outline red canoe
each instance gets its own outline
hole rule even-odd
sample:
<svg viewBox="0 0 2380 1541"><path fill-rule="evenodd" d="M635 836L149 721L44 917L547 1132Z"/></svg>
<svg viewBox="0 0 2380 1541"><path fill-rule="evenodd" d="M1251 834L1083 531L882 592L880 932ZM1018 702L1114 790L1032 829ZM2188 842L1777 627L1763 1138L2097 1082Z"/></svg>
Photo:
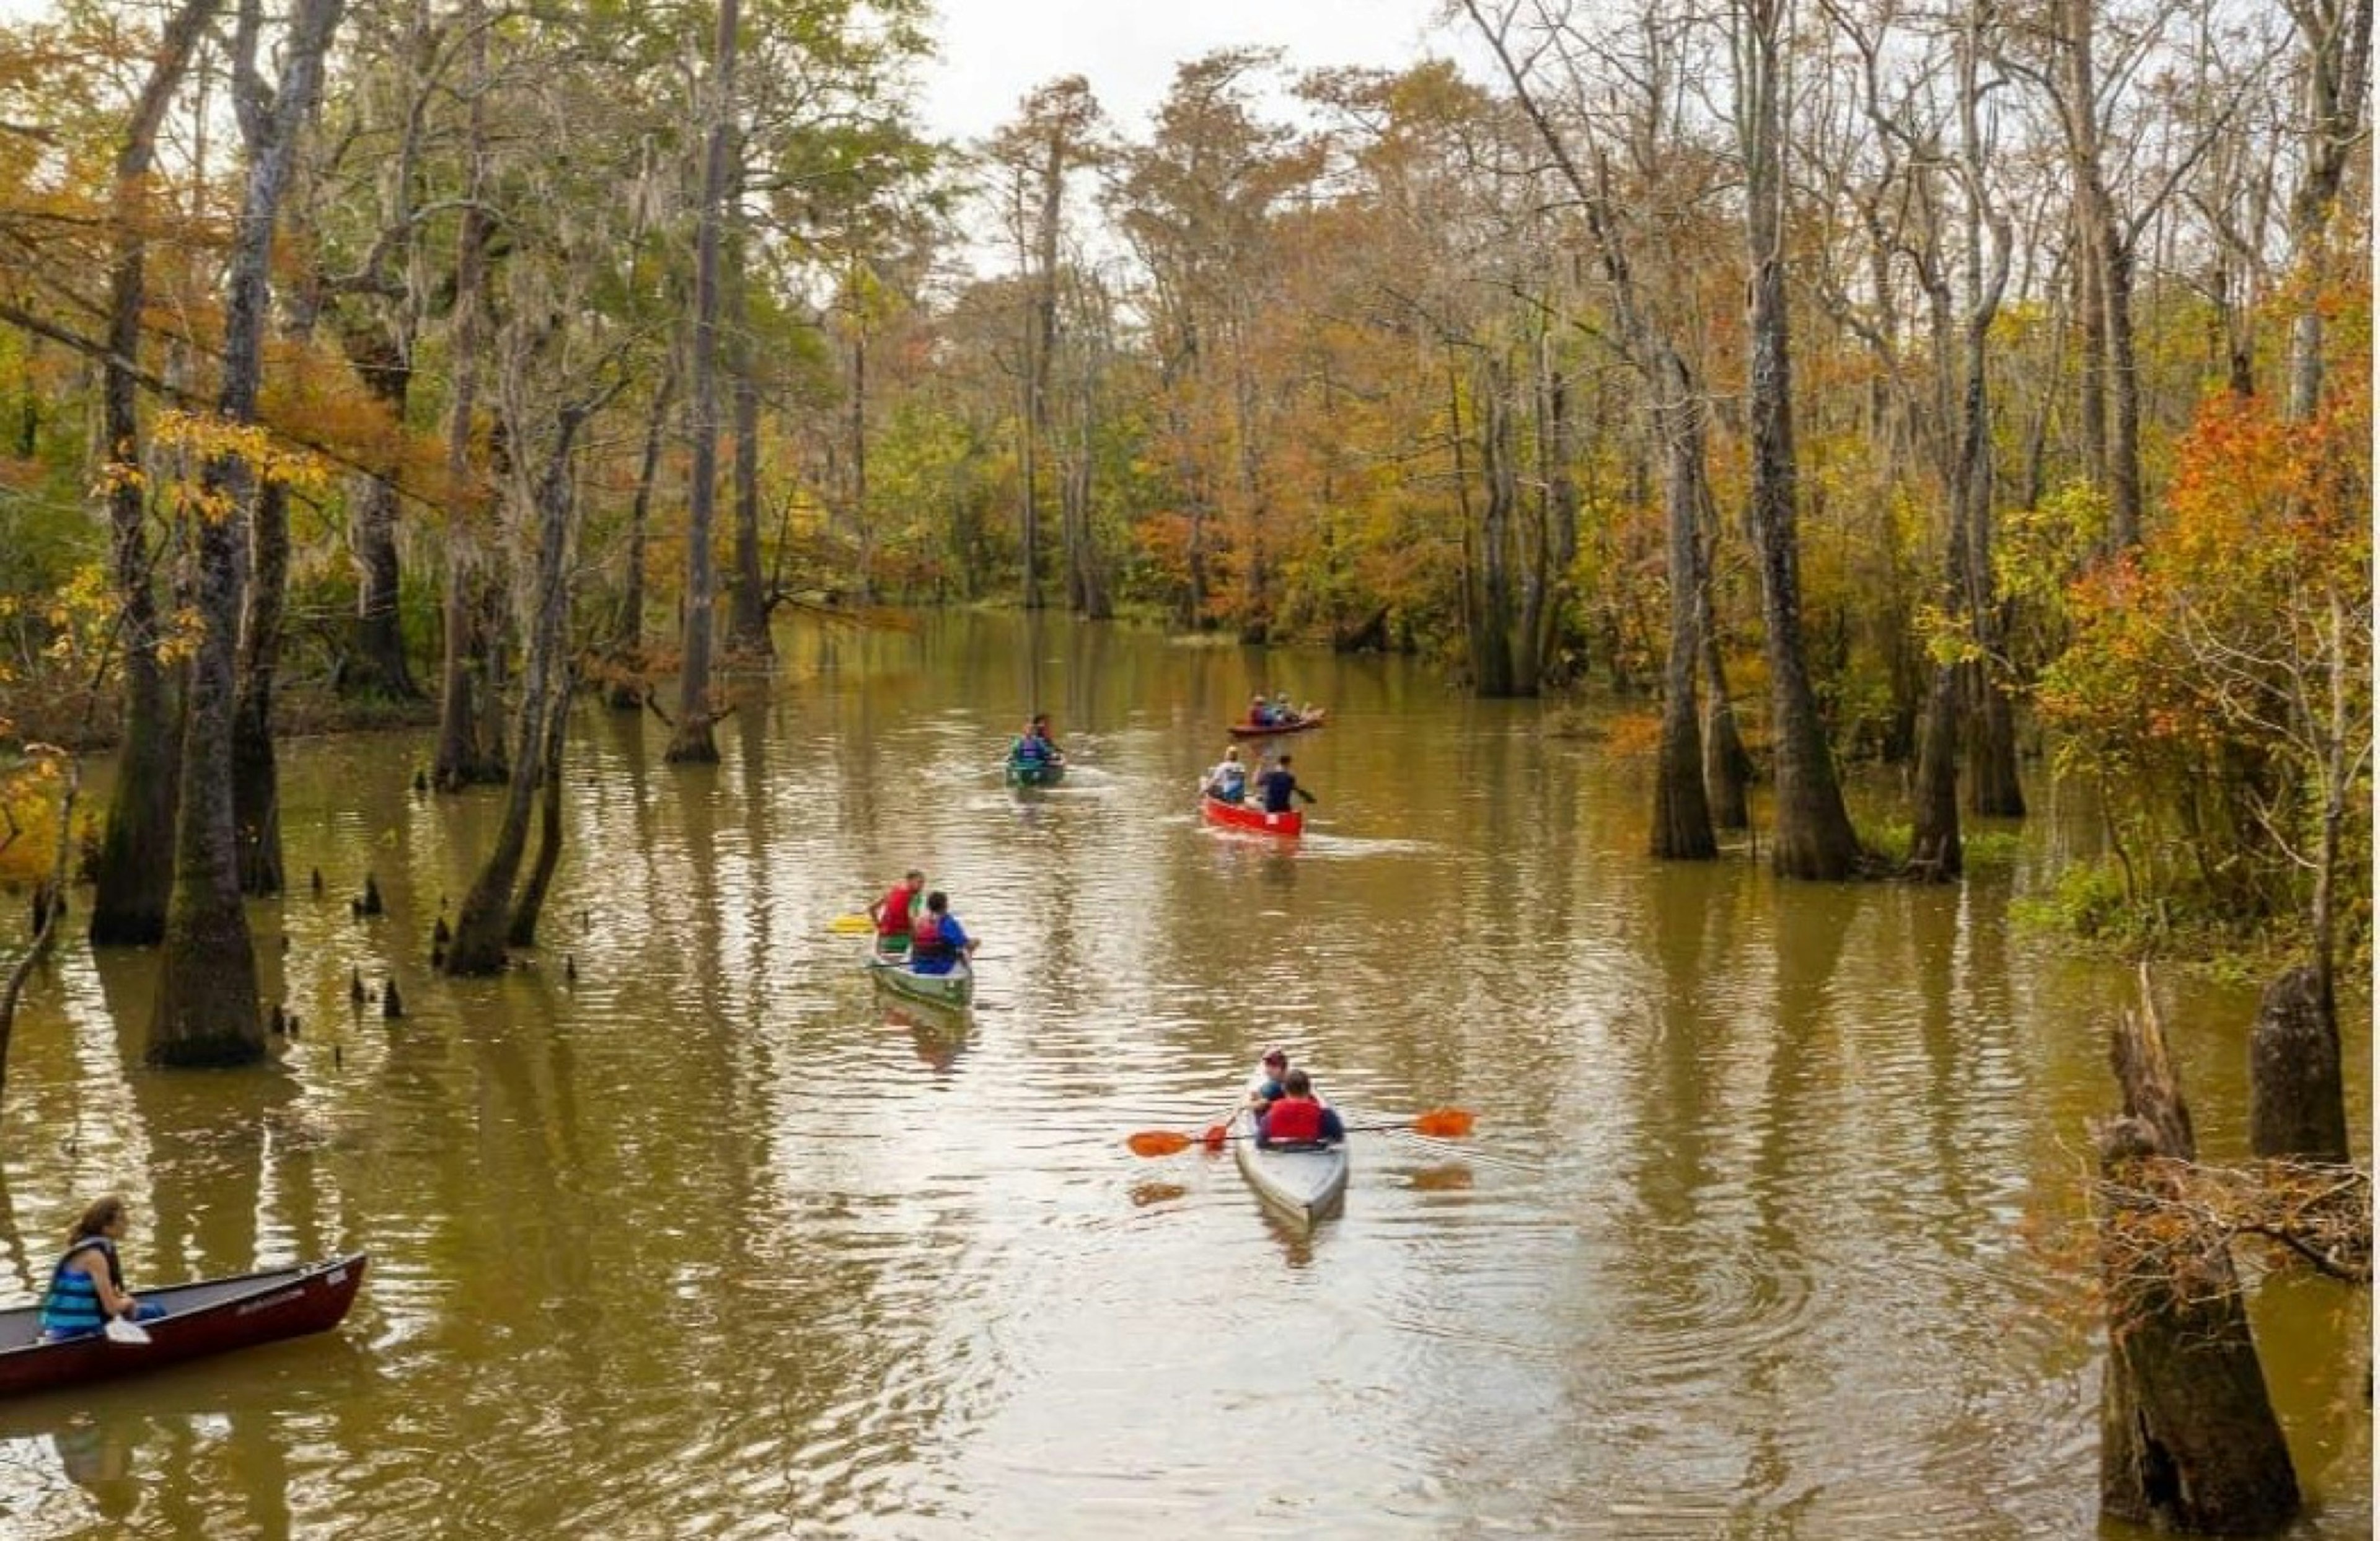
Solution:
<svg viewBox="0 0 2380 1541"><path fill-rule="evenodd" d="M1293 723L1282 725L1261 726L1244 721L1231 724L1227 731L1234 738L1250 738L1276 736L1315 729L1326 725L1328 708L1318 710Z"/></svg>
<svg viewBox="0 0 2380 1541"><path fill-rule="evenodd" d="M1302 831L1303 812L1295 809L1281 813L1267 813L1259 805L1226 803L1211 796L1202 795L1201 801L1204 817L1208 821L1233 828L1288 838L1297 837Z"/></svg>
<svg viewBox="0 0 2380 1541"><path fill-rule="evenodd" d="M49 1344L38 1341L38 1306L0 1312L0 1396L15 1396L103 1379L270 1341L327 1330L340 1323L352 1304L369 1263L368 1254L358 1253L322 1262L136 1292L143 1302L162 1305L167 1315L140 1324L152 1340L146 1344L115 1342L101 1333Z"/></svg>

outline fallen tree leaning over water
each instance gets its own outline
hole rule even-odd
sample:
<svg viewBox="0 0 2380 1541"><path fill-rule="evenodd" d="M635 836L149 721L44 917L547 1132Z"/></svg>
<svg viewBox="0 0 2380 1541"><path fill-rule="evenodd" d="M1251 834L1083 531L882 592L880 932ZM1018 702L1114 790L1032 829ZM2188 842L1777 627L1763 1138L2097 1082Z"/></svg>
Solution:
<svg viewBox="0 0 2380 1541"><path fill-rule="evenodd" d="M2143 973L2143 1010L2121 1014L2110 1047L2124 1112L2095 1130L2100 1173L2094 1195L2109 1350L2101 1409L2101 1505L2104 1515L2201 1535L2260 1535L2278 1530L2299 1512L2303 1500L2254 1346L2232 1244L2256 1238L2331 1277L2368 1286L2371 1271L2370 1173L2350 1166L2289 1160L2222 1169L2197 1164L2194 1130Z"/></svg>

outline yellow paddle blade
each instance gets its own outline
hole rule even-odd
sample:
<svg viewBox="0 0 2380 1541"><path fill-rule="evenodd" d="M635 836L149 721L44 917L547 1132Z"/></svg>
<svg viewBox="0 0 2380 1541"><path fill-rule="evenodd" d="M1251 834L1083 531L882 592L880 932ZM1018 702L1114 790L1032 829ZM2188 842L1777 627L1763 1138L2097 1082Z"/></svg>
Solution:
<svg viewBox="0 0 2380 1541"><path fill-rule="evenodd" d="M1177 1132L1160 1131L1142 1131L1128 1136L1127 1145L1135 1154L1144 1157L1162 1157L1178 1153L1187 1148L1193 1143L1190 1136Z"/></svg>
<svg viewBox="0 0 2380 1541"><path fill-rule="evenodd" d="M1475 1122L1475 1116L1471 1110L1456 1108L1446 1108L1428 1110L1417 1117L1412 1125L1415 1134L1442 1138L1463 1138L1470 1134Z"/></svg>
<svg viewBox="0 0 2380 1541"><path fill-rule="evenodd" d="M837 916L829 922L829 929L837 934L868 934L875 929L874 922L866 915L854 913Z"/></svg>

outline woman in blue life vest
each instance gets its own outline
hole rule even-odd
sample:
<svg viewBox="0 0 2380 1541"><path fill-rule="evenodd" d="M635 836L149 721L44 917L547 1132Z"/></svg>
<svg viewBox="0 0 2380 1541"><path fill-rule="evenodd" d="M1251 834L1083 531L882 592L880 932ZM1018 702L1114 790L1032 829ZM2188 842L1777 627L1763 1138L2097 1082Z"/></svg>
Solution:
<svg viewBox="0 0 2380 1541"><path fill-rule="evenodd" d="M919 975L948 975L961 959L971 958L978 945L950 912L947 896L940 890L927 895L925 915L916 922L912 934L909 966Z"/></svg>
<svg viewBox="0 0 2380 1541"><path fill-rule="evenodd" d="M1247 770L1240 756L1238 746L1227 746L1223 758L1208 774L1203 784L1204 794L1220 801L1234 804L1244 801L1247 788Z"/></svg>
<svg viewBox="0 0 2380 1541"><path fill-rule="evenodd" d="M1345 1130L1337 1112L1316 1099L1307 1073L1301 1068L1289 1071L1282 1082L1283 1096L1257 1120L1257 1144L1261 1149L1285 1145L1326 1145L1345 1139Z"/></svg>
<svg viewBox="0 0 2380 1541"><path fill-rule="evenodd" d="M127 1206L120 1195L109 1195L93 1201L78 1221L67 1247L56 1262L41 1305L40 1325L43 1341L54 1341L102 1332L109 1319L152 1320L166 1314L161 1305L139 1302L125 1289L117 1246L128 1226Z"/></svg>

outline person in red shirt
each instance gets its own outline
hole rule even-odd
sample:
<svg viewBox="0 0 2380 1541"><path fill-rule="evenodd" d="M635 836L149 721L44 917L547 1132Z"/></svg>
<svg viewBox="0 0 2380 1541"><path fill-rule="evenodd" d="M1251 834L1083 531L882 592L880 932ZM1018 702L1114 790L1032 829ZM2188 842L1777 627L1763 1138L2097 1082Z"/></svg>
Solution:
<svg viewBox="0 0 2380 1541"><path fill-rule="evenodd" d="M925 875L917 869L909 869L900 883L869 906L868 914L876 928L876 946L880 952L897 953L906 952L910 945L917 902L925 886Z"/></svg>
<svg viewBox="0 0 2380 1541"><path fill-rule="evenodd" d="M1314 1095L1309 1075L1301 1068L1289 1071L1282 1083L1283 1096L1257 1119L1256 1140L1261 1149L1281 1145L1326 1145L1345 1139L1345 1129L1336 1110L1322 1104Z"/></svg>

